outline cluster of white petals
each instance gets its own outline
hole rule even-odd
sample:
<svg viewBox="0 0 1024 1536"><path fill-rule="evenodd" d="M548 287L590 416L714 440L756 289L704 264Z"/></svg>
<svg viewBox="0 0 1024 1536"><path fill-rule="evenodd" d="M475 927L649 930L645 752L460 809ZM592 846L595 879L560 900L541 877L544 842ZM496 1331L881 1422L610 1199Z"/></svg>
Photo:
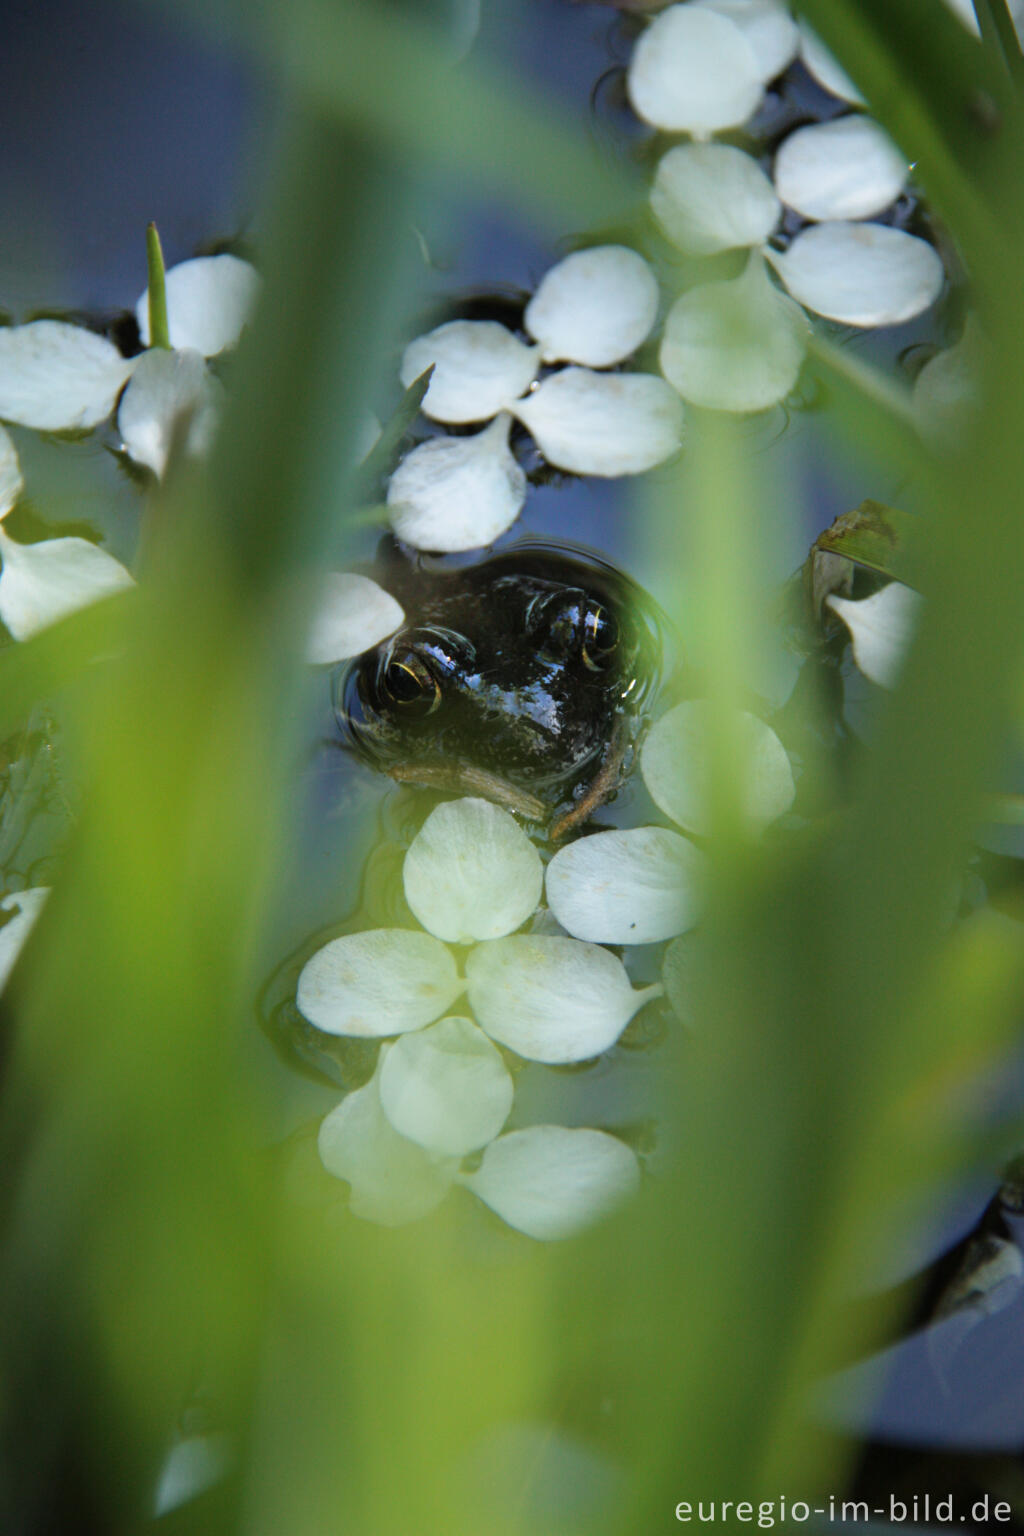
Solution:
<svg viewBox="0 0 1024 1536"><path fill-rule="evenodd" d="M852 600L834 594L828 597L827 604L841 619L850 633L854 659L861 672L878 685L891 689L898 682L907 650L916 627L923 599L920 594L904 584L892 581L867 598Z"/></svg>
<svg viewBox="0 0 1024 1536"><path fill-rule="evenodd" d="M660 358L663 374L686 402L739 413L760 411L784 399L796 382L810 330L799 308L859 328L900 324L925 311L937 298L945 281L941 259L926 241L886 225L858 222L883 213L902 194L910 171L906 159L877 124L858 111L790 133L776 152L772 182L754 157L731 145L709 142L711 134L743 125L761 104L765 85L799 56L824 89L853 106L864 105L858 92L810 29L794 23L781 0L685 0L658 13L638 40L627 72L630 98L640 117L663 131L688 133L693 141L672 146L661 158L651 190L652 211L670 241L690 257L746 248L751 254L740 277L694 285L676 300L667 316ZM781 253L768 245L786 206L809 222ZM771 282L769 262L796 305Z"/></svg>
<svg viewBox="0 0 1024 1536"><path fill-rule="evenodd" d="M641 751L641 772L649 793L661 810L687 832L704 837L712 831L710 774L713 720L708 701L696 700L678 704L652 726ZM765 722L746 712L737 712L730 724L744 818L751 831L757 831L786 813L795 799L794 778L789 758L778 736Z"/></svg>
<svg viewBox="0 0 1024 1536"><path fill-rule="evenodd" d="M344 1100L323 1125L320 1147L327 1168L353 1185L352 1210L385 1223L412 1219L435 1206L457 1176L461 1158L487 1146L484 1164L463 1181L510 1223L538 1237L565 1235L604 1210L604 1200L636 1182L635 1158L621 1143L596 1131L568 1133L554 1126L513 1133L495 1142L512 1108L513 1081L499 1045L527 1060L555 1064L586 1061L612 1047L640 1006L663 991L660 985L635 989L619 957L600 945L560 934L516 933L538 910L545 874L536 849L507 810L468 796L435 807L407 851L402 876L409 906L427 931L379 929L336 937L312 955L300 974L296 1001L303 1016L325 1032L384 1041L373 1082ZM695 921L700 885L697 852L671 831L651 828L589 837L558 855L559 867L548 886L549 902L565 901L593 923L610 913L622 937L608 942L650 942L653 934L678 934ZM533 1180L550 1191L549 1206L530 1214L540 1196L526 1193ZM565 1136L572 1158L561 1173L552 1161ZM460 972L448 944L471 946ZM469 1014L448 1011L464 994ZM634 898L639 924L628 916Z"/></svg>
<svg viewBox="0 0 1024 1536"><path fill-rule="evenodd" d="M168 327L173 350L153 349L126 360L112 342L85 328L62 321L42 320L0 329L0 419L42 431L92 430L111 415L119 399L118 428L125 453L161 476L176 435L181 434L183 451L197 456L207 451L215 425L222 391L208 371L205 360L237 344L257 294L259 279L252 265L228 254L185 261L166 273ZM148 289L135 306L142 338L148 345Z"/></svg>
<svg viewBox="0 0 1024 1536"><path fill-rule="evenodd" d="M16 502L22 488L22 478L15 447L8 433L0 428L0 618L15 640L25 640L62 618L106 596L133 585L133 578L121 563L94 544L79 537L65 537L24 544L16 542L1 524Z"/></svg>
<svg viewBox="0 0 1024 1536"><path fill-rule="evenodd" d="M493 420L488 428L471 436L431 438L411 451L392 474L387 495L391 523L398 536L414 547L443 553L484 547L510 528L525 504L527 481L508 444L513 417L527 427L548 463L566 471L608 477L639 474L670 457L679 447L682 417L680 399L660 378L640 373L601 373L626 360L649 335L657 317L660 295L654 274L640 255L624 246L610 245L574 252L546 274L525 311L524 324L535 344L527 344L498 322L459 320L446 323L409 343L399 373L408 387L429 368L434 369L421 407L426 417L449 426ZM537 382L542 365L569 365Z"/></svg>

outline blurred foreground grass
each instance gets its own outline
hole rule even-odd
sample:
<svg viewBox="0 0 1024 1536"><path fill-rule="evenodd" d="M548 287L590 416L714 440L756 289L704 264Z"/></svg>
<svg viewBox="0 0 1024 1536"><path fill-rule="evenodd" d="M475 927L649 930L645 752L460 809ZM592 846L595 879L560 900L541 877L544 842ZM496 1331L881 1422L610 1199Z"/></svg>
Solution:
<svg viewBox="0 0 1024 1536"><path fill-rule="evenodd" d="M717 852L700 990L700 1031L661 1090L670 1154L635 1206L582 1240L554 1247L467 1227L454 1200L430 1221L395 1233L352 1222L325 1229L320 1212L280 1200L261 1132L262 1099L239 1044L264 972L295 740L302 574L335 550L346 501L345 451L399 325L409 287L403 230L420 165L486 182L567 230L616 216L644 194L595 167L582 134L504 80L451 70L415 7L309 2L237 17L240 37L280 68L291 101L258 319L234 366L232 411L208 476L178 477L150 510L141 590L0 656L0 716L13 727L37 696L59 695L85 807L57 888L5 999L4 1224L0 1318L3 1426L2 1530L139 1531L182 1399L208 1381L238 1426L238 1469L221 1489L165 1518L164 1529L278 1535L533 1532L529 1478L482 1494L471 1469L480 1440L507 1425L553 1425L585 1437L625 1474L588 1516L593 1531L667 1531L678 1499L816 1498L840 1488L848 1447L802 1417L804 1388L834 1361L880 1340L893 1318L844 1310L844 1277L879 1243L894 1207L979 1155L948 1106L948 1085L1007 1048L1024 990L1021 944L983 921L951 936L945 923L978 804L1016 711L1024 640L1024 545L1018 515L1019 444L1024 440L1022 114L1010 72L927 0L805 0L805 10L910 156L964 255L993 349L976 439L939 465L855 385L837 395L845 431L912 464L929 506L922 587L930 600L905 675L842 809L787 845L748 846L738 830L725 705L741 692L743 658L757 642L759 490L722 422L690 418L689 449L701 494L685 509L699 563L700 621L685 616L721 708L716 784ZM667 493L649 515L675 549L680 509ZM806 762L826 807L838 803L827 762Z"/></svg>

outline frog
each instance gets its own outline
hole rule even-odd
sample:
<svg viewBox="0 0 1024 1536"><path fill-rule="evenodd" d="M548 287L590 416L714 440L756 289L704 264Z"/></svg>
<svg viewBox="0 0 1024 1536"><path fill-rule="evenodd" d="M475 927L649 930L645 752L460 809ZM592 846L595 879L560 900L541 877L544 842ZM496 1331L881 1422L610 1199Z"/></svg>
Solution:
<svg viewBox="0 0 1024 1536"><path fill-rule="evenodd" d="M665 619L637 583L602 558L577 546L527 541L471 565L453 567L422 557L404 570L393 566L387 584L405 608L405 621L398 631L356 660L339 676L335 707L351 748L399 782L487 798L536 823L549 823L549 837L557 842L612 797L624 780L659 676Z"/></svg>

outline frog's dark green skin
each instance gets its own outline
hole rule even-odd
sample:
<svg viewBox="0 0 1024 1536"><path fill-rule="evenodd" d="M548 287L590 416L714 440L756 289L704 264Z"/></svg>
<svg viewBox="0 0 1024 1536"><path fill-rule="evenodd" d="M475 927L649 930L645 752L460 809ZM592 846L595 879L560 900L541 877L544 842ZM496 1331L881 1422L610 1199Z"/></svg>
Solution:
<svg viewBox="0 0 1024 1536"><path fill-rule="evenodd" d="M420 567L405 581L393 574L388 582L408 615L404 628L353 664L341 683L339 711L359 752L399 780L483 795L543 821L561 807L562 832L585 816L614 791L660 662L660 625L651 603L629 579L602 562L547 545L525 545L468 568L433 570Z"/></svg>

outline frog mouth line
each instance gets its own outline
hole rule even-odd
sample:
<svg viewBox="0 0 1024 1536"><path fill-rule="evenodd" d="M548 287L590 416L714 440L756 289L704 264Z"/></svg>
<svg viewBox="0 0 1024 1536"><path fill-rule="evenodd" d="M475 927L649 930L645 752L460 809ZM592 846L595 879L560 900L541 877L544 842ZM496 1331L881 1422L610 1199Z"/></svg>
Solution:
<svg viewBox="0 0 1024 1536"><path fill-rule="evenodd" d="M545 821L551 809L545 802L497 774L476 767L408 762L394 765L387 771L390 777L399 782L465 794L477 794L535 822ZM629 742L629 732L624 719L620 716L596 772L576 804L554 819L548 830L549 841L556 842L585 821L605 802L621 782L622 768Z"/></svg>

